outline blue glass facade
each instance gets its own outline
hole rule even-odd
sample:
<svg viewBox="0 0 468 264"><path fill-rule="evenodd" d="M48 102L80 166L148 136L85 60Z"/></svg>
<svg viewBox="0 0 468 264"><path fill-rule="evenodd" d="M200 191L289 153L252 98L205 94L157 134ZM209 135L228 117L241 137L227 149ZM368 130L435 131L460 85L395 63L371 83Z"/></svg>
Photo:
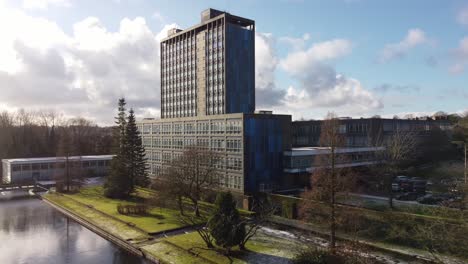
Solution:
<svg viewBox="0 0 468 264"><path fill-rule="evenodd" d="M255 60L254 31L234 24L227 23L226 26L226 107L226 113L253 113L255 110Z"/></svg>
<svg viewBox="0 0 468 264"><path fill-rule="evenodd" d="M283 173L283 152L290 148L289 136L290 130L291 116L285 115L245 115L244 122L244 142L246 159L245 160L245 182L244 187L246 192L250 193L258 191L268 191L274 189L280 184Z"/></svg>

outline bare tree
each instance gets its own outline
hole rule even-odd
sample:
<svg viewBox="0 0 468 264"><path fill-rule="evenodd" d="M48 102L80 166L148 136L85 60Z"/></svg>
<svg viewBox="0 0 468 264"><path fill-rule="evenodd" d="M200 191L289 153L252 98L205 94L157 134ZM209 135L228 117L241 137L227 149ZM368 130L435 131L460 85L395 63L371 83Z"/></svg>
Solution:
<svg viewBox="0 0 468 264"><path fill-rule="evenodd" d="M339 154L339 147L343 147L343 135L340 126L340 121L334 113L329 113L323 123L321 129L321 133L319 141L320 146L327 149L327 154L319 155L315 158L313 166L315 167L311 177L311 181L312 189L303 194L303 201L301 205L301 210L304 217L313 217L314 211L317 205L317 201L323 202L328 209L326 212L328 219L327 219L330 235L330 241L329 245L331 251L335 251L336 245L336 232L338 224L337 207L337 193L346 191L350 185L348 182L354 180L348 169L342 167L338 165L345 162L346 157Z"/></svg>
<svg viewBox="0 0 468 264"><path fill-rule="evenodd" d="M193 203L195 216L199 217L200 215L199 203L205 191L218 187L220 176L217 167L217 163L220 161L218 155L214 152L205 149L194 147L190 147L185 149L183 153L166 164L167 170L166 168L160 180L173 187L173 189L165 188L167 192L169 192L179 200L179 207L182 208L182 196L188 199Z"/></svg>
<svg viewBox="0 0 468 264"><path fill-rule="evenodd" d="M392 183L396 176L402 169L405 163L414 158L415 154L416 141L414 133L411 131L403 131L397 128L392 135L388 138L383 140L383 145L385 150L377 152L381 157L382 162L380 166L382 170L384 179L384 187L386 190L389 197L389 206L393 209L393 198Z"/></svg>
<svg viewBox="0 0 468 264"><path fill-rule="evenodd" d="M185 193L187 192L188 186L182 171L176 166L166 166L160 174L160 179L158 179L154 182L153 187L159 192L156 193L157 197L154 197L154 201L160 204L164 201L176 201L178 207L181 215L184 215L184 205L183 201ZM180 163L177 162L181 162L180 158L171 161L175 165Z"/></svg>
<svg viewBox="0 0 468 264"><path fill-rule="evenodd" d="M269 219L275 212L277 208L271 201L268 196L258 196L253 202L251 210L253 213L252 215L246 216L243 218L240 224L241 225L245 226L245 235L243 239L239 245L240 249L245 249L245 245L251 238L255 236L258 230L267 223Z"/></svg>

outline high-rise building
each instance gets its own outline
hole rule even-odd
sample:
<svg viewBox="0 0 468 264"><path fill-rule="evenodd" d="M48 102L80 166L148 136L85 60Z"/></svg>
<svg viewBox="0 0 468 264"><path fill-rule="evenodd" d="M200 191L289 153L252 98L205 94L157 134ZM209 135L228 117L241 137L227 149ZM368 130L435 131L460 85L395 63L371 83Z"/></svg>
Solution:
<svg viewBox="0 0 468 264"><path fill-rule="evenodd" d="M167 38L161 41L161 119L148 119L138 122L150 170L150 176L156 179L172 159L180 156L186 148L195 146L215 152L220 159L216 165L220 176L220 188L243 194L276 189L283 172L283 151L290 149L290 134L291 115L274 115L268 111L264 111L259 114L255 114L255 21L212 9L202 11L200 23L185 30L177 29L170 30Z"/></svg>
<svg viewBox="0 0 468 264"><path fill-rule="evenodd" d="M253 113L255 109L255 55L254 51L255 29L255 21L212 9L208 9L202 12L200 23L185 30L177 29L170 30L167 38L163 39L161 43L161 118L171 118L226 114L233 113Z"/></svg>

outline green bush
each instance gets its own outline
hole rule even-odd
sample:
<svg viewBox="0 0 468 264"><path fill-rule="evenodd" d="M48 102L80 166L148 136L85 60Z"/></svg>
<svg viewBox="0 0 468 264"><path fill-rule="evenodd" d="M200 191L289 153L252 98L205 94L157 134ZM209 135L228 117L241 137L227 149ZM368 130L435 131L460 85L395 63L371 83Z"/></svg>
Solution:
<svg viewBox="0 0 468 264"><path fill-rule="evenodd" d="M329 251L315 248L311 249L307 249L302 251L292 259L293 264L343 264L345 263L345 259L339 255L333 254Z"/></svg>
<svg viewBox="0 0 468 264"><path fill-rule="evenodd" d="M148 213L148 206L144 205L145 204L137 205L124 205L120 204L117 206L117 210L120 214L127 215L131 214L136 215L144 215Z"/></svg>

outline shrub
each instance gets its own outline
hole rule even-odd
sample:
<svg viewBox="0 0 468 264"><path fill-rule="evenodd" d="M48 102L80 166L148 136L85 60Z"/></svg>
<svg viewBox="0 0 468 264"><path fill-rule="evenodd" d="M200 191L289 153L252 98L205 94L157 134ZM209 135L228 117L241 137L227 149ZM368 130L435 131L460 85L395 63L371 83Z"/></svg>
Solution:
<svg viewBox="0 0 468 264"><path fill-rule="evenodd" d="M310 248L312 249L307 249L302 251L292 259L293 264L344 264L345 262L344 258L338 255L333 254L329 251L315 248Z"/></svg>
<svg viewBox="0 0 468 264"><path fill-rule="evenodd" d="M148 206L144 205L145 204L131 205L124 205L120 204L117 206L117 210L120 214L127 215L131 214L138 215L143 215L148 213Z"/></svg>

